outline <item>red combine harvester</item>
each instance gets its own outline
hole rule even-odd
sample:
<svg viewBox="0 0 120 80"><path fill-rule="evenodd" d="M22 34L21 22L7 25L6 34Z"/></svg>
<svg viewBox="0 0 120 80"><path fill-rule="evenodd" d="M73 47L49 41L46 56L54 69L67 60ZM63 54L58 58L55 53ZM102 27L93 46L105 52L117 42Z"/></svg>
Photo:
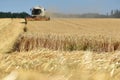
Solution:
<svg viewBox="0 0 120 80"><path fill-rule="evenodd" d="M29 21L49 21L50 19L51 18L46 16L46 12L45 8L39 6L35 6L37 7L32 7L34 8L30 9L31 10L31 14L33 15L30 16L25 18L25 22L27 23Z"/></svg>

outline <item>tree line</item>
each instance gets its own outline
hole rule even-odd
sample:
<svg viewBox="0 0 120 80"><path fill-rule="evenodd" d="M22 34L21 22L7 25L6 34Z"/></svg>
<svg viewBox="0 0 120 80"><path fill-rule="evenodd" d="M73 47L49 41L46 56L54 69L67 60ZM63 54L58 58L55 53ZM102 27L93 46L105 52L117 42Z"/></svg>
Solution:
<svg viewBox="0 0 120 80"><path fill-rule="evenodd" d="M120 10L118 9L115 10L112 10L108 13L104 14L96 13L91 13L77 14L70 14L56 13L49 13L53 15L49 15L52 17L62 18L60 17L65 18L120 18Z"/></svg>
<svg viewBox="0 0 120 80"><path fill-rule="evenodd" d="M55 13L51 13L53 14L49 16L54 17L58 17L71 18L120 18L120 10L118 9L114 10L111 10L111 12L106 14L92 13L78 14L69 14ZM24 12L18 13L4 12L0 12L0 18L24 18L31 15L27 14L29 13ZM48 13L49 13L49 12L48 11Z"/></svg>
<svg viewBox="0 0 120 80"><path fill-rule="evenodd" d="M120 18L120 10L116 9L118 10L111 10L110 18L111 17L116 18Z"/></svg>
<svg viewBox="0 0 120 80"><path fill-rule="evenodd" d="M5 12L0 12L0 18L24 18L31 15L29 15L29 14L25 12L17 13Z"/></svg>
<svg viewBox="0 0 120 80"><path fill-rule="evenodd" d="M85 16L87 18L88 17L101 18L120 18L120 10L118 9L114 10L111 10L111 12L106 14L93 13L90 13L79 15L84 18Z"/></svg>

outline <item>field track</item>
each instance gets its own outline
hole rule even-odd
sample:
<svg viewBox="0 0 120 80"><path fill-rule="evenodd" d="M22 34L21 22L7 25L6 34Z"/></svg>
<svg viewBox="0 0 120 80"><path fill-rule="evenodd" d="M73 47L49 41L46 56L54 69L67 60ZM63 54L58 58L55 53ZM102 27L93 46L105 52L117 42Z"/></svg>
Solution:
<svg viewBox="0 0 120 80"><path fill-rule="evenodd" d="M24 20L20 19L0 19L0 52L7 52L11 50L14 43L19 34L23 31L24 25L19 22L21 22Z"/></svg>

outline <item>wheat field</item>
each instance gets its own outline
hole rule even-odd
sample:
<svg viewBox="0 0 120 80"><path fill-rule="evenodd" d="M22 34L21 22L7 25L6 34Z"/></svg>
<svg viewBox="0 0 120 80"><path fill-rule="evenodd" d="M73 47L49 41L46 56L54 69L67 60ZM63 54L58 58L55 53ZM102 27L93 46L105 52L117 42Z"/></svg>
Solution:
<svg viewBox="0 0 120 80"><path fill-rule="evenodd" d="M58 19L53 19L50 21L28 21L27 25L24 24L24 19L0 19L0 74L0 80L119 80L120 78L120 36L119 38L120 32L120 20L118 19L87 19L89 18L84 19L60 18L56 18Z"/></svg>
<svg viewBox="0 0 120 80"><path fill-rule="evenodd" d="M99 51L104 51L106 52L119 50L120 48L120 27L119 19L93 19L95 18L90 19L86 18L87 19L79 19L63 18L59 18L57 19L53 19L50 21L41 21L43 22L35 21L29 21L27 25L26 24L27 32L28 33L23 34L19 37L22 37L18 39L17 46L16 45L18 51L27 51L31 50L35 48L39 48L39 47L51 49L56 50L67 50L71 51L76 50L82 50Z"/></svg>
<svg viewBox="0 0 120 80"><path fill-rule="evenodd" d="M83 19L75 18L76 19L67 18L69 19L64 18L61 18L57 19L51 19L51 21L45 22L47 21L41 22L36 22L38 21L30 22L32 21L28 22L27 29L28 27L28 32L33 33L31 32L36 33L55 33L59 34L57 33L62 34L76 34L83 35L87 34L85 35L91 35L89 34L94 35L98 34L107 35L111 35L116 36L120 34L120 20L118 19L98 19L100 18L96 19L92 18L88 19L90 18L86 19L87 18Z"/></svg>

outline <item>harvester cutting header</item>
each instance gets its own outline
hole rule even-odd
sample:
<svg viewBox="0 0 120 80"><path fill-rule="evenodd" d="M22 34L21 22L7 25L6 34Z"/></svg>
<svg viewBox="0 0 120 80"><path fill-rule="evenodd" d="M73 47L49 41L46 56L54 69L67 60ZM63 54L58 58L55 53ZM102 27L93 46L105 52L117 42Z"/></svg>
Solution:
<svg viewBox="0 0 120 80"><path fill-rule="evenodd" d="M49 21L50 19L51 18L46 16L46 12L45 8L44 8L40 6L35 6L37 7L33 7L31 10L30 8L31 12L31 16L25 18L26 23L28 21Z"/></svg>

